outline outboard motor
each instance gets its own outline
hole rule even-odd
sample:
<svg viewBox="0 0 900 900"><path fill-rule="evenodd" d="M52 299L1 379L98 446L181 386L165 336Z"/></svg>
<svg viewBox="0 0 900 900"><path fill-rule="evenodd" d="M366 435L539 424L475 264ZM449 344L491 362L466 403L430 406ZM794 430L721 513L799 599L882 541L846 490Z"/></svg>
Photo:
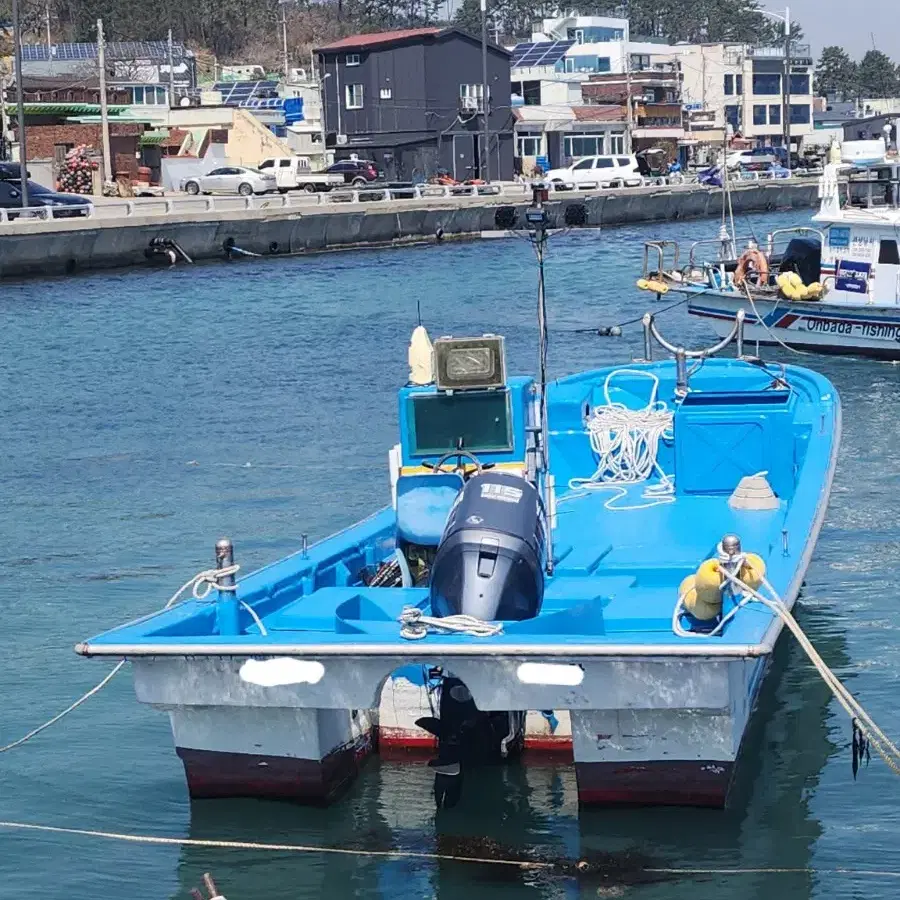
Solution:
<svg viewBox="0 0 900 900"><path fill-rule="evenodd" d="M451 510L432 566L430 592L432 614L439 617L461 614L471 615L483 620L522 620L539 615L543 599L545 541L544 510L538 491L529 481L516 475L491 471L469 478Z"/></svg>

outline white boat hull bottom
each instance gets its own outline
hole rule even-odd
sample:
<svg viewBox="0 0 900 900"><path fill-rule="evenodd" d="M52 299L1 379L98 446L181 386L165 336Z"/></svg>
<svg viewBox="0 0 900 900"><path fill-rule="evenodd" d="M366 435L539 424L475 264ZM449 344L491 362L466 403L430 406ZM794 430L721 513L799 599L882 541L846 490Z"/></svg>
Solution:
<svg viewBox="0 0 900 900"><path fill-rule="evenodd" d="M746 315L744 329L745 344L777 345L780 341L792 347L821 353L859 355L900 361L900 307L855 306L810 302L755 300L756 314L746 297L711 293L689 299L688 308L690 314L706 319L721 338L730 333L738 309L744 308Z"/></svg>
<svg viewBox="0 0 900 900"><path fill-rule="evenodd" d="M403 660L331 659L327 666L334 683L264 688L243 682L238 674L242 660L230 657L174 657L133 659L137 698L169 712L176 750L184 765L190 794L193 798L230 797L278 798L316 805L329 803L354 781L368 756L379 749L390 758L434 749L434 738L414 724L417 717L433 715L437 697L400 674ZM738 753L768 658L683 659L580 659L585 672L583 691L544 686L514 686L506 676L507 659L454 660L455 675L464 679L480 709L514 709L537 704L546 712L531 712L526 719L525 765L540 763L549 751L559 764L574 764L580 802L584 805L665 805L724 806Z"/></svg>

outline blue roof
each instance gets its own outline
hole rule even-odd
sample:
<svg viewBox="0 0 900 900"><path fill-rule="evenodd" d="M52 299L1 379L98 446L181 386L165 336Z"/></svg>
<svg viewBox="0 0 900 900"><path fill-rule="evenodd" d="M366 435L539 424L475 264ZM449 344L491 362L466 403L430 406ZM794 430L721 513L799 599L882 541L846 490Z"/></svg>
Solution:
<svg viewBox="0 0 900 900"><path fill-rule="evenodd" d="M575 45L575 40L561 40L559 41L547 41L535 43L520 43L513 48L511 66L516 67L552 66L565 55L568 49Z"/></svg>
<svg viewBox="0 0 900 900"><path fill-rule="evenodd" d="M45 44L22 44L23 62L75 61L82 60L93 60L98 57L97 43L61 43L49 46ZM149 59L163 61L168 60L168 44L164 41L151 41L149 42L108 42L106 46L106 57L113 60L128 60ZM173 58L180 59L190 54L182 43L173 43Z"/></svg>

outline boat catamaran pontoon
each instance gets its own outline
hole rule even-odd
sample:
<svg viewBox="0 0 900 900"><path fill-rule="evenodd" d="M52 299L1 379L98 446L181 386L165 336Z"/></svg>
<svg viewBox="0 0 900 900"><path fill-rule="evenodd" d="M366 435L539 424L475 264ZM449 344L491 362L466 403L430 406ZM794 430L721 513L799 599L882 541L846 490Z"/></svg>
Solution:
<svg viewBox="0 0 900 900"><path fill-rule="evenodd" d="M696 242L690 247L686 262L677 242L650 241L645 245L644 272L638 286L659 293L671 290L688 294L688 313L707 319L720 336L731 330L738 309L746 308L745 337L759 344L781 344L813 351L900 359L900 159L885 156L883 141L879 159L847 165L829 164L820 180L820 209L813 219L817 226L780 229L759 240L754 237L736 239L724 225L718 239Z"/></svg>
<svg viewBox="0 0 900 900"><path fill-rule="evenodd" d="M428 339L421 326L413 334L410 381L398 390L399 444L389 453L390 502L372 516L235 582L231 543L217 544L217 570L199 576L213 591L81 643L79 654L130 658L138 699L168 713L192 797L253 796L327 802L355 777L369 752L424 749L433 756L435 800L440 808L458 802L468 767L550 750L575 768L581 803L724 805L741 745L783 619L733 586L767 581L790 608L798 594L826 509L839 442L841 408L834 387L820 374L796 366L769 366L742 355L740 315L727 338L688 367L688 354L584 372L546 383L542 376L507 376L502 336ZM736 336L739 358L708 357ZM546 334L542 288L540 373L546 372ZM648 317L647 338L669 347ZM538 219L535 240L541 254L543 229Z"/></svg>

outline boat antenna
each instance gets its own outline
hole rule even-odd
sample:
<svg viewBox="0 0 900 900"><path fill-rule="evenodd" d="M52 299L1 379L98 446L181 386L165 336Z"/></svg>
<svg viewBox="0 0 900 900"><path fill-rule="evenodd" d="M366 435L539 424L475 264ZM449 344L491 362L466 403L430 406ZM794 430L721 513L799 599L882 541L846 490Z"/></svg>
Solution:
<svg viewBox="0 0 900 900"><path fill-rule="evenodd" d="M420 327L422 324L421 307L421 303L419 299L416 300L417 314L417 323Z"/></svg>
<svg viewBox="0 0 900 900"><path fill-rule="evenodd" d="M547 186L540 182L533 182L533 203L526 211L526 220L532 231L531 240L538 262L538 308L539 354L539 416L540 454L544 505L548 521L546 537L548 575L553 573L553 554L552 531L554 515L553 479L549 466L549 437L546 396L547 386L547 361L548 335L544 265L548 231L549 215L543 204L549 196Z"/></svg>

